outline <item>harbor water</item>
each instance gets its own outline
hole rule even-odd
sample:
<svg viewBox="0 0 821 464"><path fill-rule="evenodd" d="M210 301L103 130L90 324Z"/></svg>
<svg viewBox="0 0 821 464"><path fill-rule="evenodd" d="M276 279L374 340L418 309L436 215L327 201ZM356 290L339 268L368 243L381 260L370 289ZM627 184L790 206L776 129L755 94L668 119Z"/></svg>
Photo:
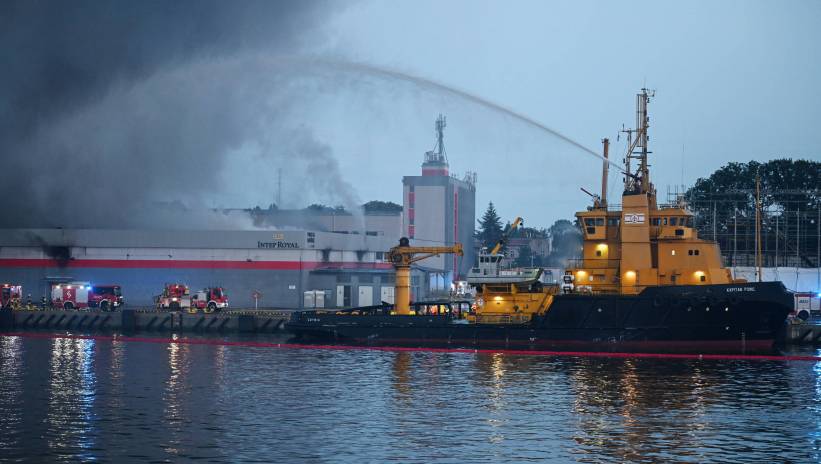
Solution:
<svg viewBox="0 0 821 464"><path fill-rule="evenodd" d="M207 339L203 344L171 343L166 339L146 341L0 335L0 462L156 462L196 460L202 462L609 462L637 461L654 462L816 462L821 460L821 362L607 358L470 353L274 348L220 342L275 341L273 336L254 338Z"/></svg>

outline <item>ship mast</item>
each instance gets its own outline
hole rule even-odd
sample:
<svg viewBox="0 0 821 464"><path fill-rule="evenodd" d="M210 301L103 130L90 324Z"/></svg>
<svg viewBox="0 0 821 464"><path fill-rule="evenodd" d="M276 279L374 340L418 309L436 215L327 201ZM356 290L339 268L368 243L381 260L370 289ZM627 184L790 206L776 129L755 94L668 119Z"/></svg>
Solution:
<svg viewBox="0 0 821 464"><path fill-rule="evenodd" d="M649 174L648 154L652 153L648 148L648 140L649 118L647 107L650 100L654 96L654 92L643 87L640 93L636 95L637 100L636 111L636 129L622 129L622 132L627 134L628 148L625 159L625 192L636 193L654 193ZM634 159L638 161L638 166L635 173L631 173L631 161Z"/></svg>

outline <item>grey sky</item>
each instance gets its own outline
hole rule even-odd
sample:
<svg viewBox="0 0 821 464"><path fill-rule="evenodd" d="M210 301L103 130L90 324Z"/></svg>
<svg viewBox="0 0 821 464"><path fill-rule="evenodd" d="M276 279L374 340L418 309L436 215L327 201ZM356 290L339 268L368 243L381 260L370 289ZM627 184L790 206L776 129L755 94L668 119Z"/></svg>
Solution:
<svg viewBox="0 0 821 464"><path fill-rule="evenodd" d="M479 177L477 217L492 199L505 220L521 214L530 226L545 227L589 204L579 186L598 191L601 163L587 153L521 122L448 94L374 74L305 59L313 56L385 67L447 84L523 113L598 152L602 136L613 139L611 157L620 160L625 146L615 141L619 127L634 125L634 94L644 85L658 91L651 105L654 180L663 196L668 184L691 183L728 162L785 156L821 160L821 151L813 138L821 124L821 31L821 2L581 2L371 1L305 4L243 0L236 9L223 2L165 2L59 3L6 2L2 38L13 45L0 55L7 71L2 78L2 153L19 174L2 182L3 227L24 225L20 216L48 217L47 225L77 225L71 209L53 207L62 200L87 205L83 220L115 226L157 224L150 207L156 201L227 207L265 206L275 198L277 169L283 169L283 207L301 207L313 202L348 205L374 199L401 202L401 176L419 174L423 153L434 146L433 122L439 112L448 115L446 145L452 172L476 171ZM612 174L611 191L618 193L619 175Z"/></svg>
<svg viewBox="0 0 821 464"><path fill-rule="evenodd" d="M654 151L655 182L662 193L668 184L691 183L729 161L766 160L780 155L821 160L821 150L816 135L821 124L821 29L821 1L762 2L441 2L437 1L389 2L362 2L331 19L329 52L375 64L384 65L451 84L531 116L598 151L601 137L615 139L621 124L634 125L634 94L644 85L658 90L651 107L651 146ZM364 117L316 128L326 141L334 146L345 174L355 179L360 157L368 158L366 181L357 187L362 198L400 199L399 176L418 173L422 152L433 145L432 126L437 110L448 113L447 148L453 171L476 170L479 175L478 205L494 200L505 219L523 214L531 225L545 225L584 206L587 198L577 187L597 188L600 165L595 159L516 122L451 98L422 97L411 89L388 100L376 102L378 119ZM613 147L618 160L624 149L623 141ZM368 115L368 108L362 103L357 115Z"/></svg>

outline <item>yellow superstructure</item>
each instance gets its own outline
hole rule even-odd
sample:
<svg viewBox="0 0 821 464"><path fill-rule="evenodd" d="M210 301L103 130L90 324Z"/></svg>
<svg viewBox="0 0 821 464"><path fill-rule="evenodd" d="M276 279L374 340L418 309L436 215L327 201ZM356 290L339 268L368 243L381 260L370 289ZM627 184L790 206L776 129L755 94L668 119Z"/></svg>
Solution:
<svg viewBox="0 0 821 464"><path fill-rule="evenodd" d="M647 131L649 124L647 105L651 96L645 88L637 96L637 129L628 131L628 150L626 158L625 185L621 205L608 205L606 201L596 201L588 210L575 214L583 233L582 257L565 272L572 277L574 292L603 292L627 294L638 294L647 286L724 284L734 282L730 270L723 267L717 243L699 238L693 224L693 215L682 201L675 205L661 207L657 204L656 189L650 181L647 159ZM633 158L640 163L635 173L631 172L630 162ZM605 153L608 144L605 138Z"/></svg>

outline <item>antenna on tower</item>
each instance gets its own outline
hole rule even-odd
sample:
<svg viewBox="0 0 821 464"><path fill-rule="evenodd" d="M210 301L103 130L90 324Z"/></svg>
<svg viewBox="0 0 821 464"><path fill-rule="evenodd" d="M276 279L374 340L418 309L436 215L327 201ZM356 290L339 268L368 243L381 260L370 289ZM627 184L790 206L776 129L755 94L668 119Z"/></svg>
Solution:
<svg viewBox="0 0 821 464"><path fill-rule="evenodd" d="M446 121L446 117L440 113L435 123L435 129L437 138L436 145L433 150L435 154L439 156L439 161L447 162L446 152L444 144L444 129L447 125Z"/></svg>

